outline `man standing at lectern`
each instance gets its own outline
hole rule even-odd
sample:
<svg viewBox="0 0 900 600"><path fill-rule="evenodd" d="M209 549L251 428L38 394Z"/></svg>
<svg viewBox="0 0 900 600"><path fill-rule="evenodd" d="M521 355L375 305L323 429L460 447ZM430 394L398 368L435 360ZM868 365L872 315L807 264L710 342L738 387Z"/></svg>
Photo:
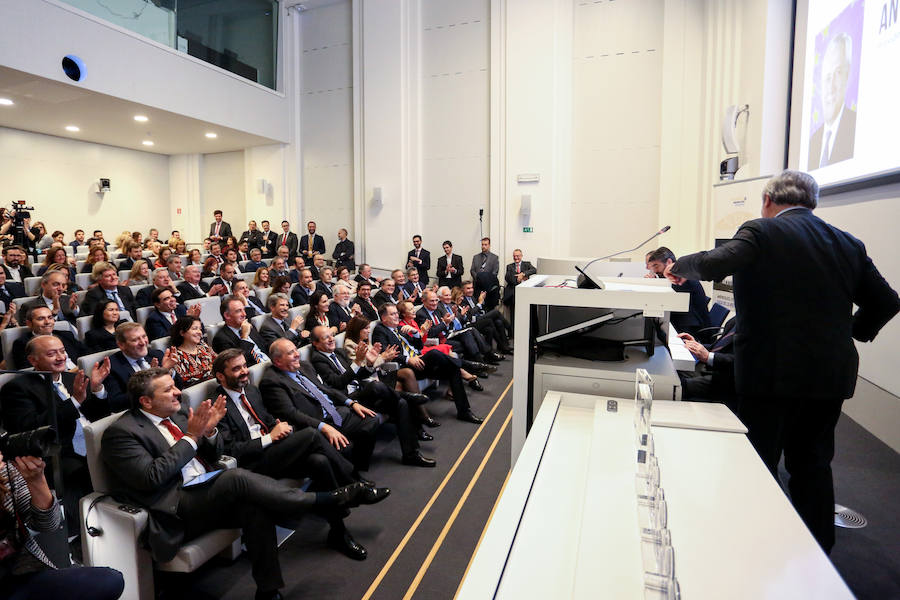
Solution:
<svg viewBox="0 0 900 600"><path fill-rule="evenodd" d="M827 554L834 545L834 495L830 463L834 453L834 432L843 400L853 396L857 376L858 356L853 340L870 341L900 309L900 299L874 266L861 241L812 215L818 199L818 184L809 174L786 170L768 182L763 193L762 218L744 223L730 241L713 250L685 256L665 268L665 276L678 285L687 279L718 280L733 274L736 311L735 366L736 389L741 398L740 418L748 428L748 438L776 479L780 455L784 453L792 504Z"/></svg>

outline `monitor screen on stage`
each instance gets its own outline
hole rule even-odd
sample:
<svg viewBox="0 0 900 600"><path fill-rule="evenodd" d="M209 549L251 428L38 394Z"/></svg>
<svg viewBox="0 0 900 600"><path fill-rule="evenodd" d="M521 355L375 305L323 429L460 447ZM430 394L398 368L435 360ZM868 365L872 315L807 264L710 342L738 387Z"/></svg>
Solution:
<svg viewBox="0 0 900 600"><path fill-rule="evenodd" d="M900 172L900 153L896 150L900 133L900 0L799 0L797 7L790 141L790 160L792 166L813 174L821 186L865 181Z"/></svg>

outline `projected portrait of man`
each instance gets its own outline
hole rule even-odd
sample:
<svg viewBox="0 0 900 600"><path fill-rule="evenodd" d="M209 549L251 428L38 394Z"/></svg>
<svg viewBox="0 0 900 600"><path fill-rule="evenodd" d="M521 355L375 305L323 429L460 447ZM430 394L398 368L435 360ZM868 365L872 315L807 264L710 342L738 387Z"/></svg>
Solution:
<svg viewBox="0 0 900 600"><path fill-rule="evenodd" d="M840 33L830 40L823 55L820 78L822 107L824 123L813 134L810 141L808 169L813 170L853 158L856 120L856 112L845 104L852 60L852 39L847 33Z"/></svg>

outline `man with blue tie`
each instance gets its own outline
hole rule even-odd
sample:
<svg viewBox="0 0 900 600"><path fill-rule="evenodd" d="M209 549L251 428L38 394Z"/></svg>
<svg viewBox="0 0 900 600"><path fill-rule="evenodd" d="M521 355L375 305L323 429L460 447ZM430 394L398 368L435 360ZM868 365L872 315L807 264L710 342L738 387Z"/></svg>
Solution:
<svg viewBox="0 0 900 600"><path fill-rule="evenodd" d="M170 371L176 384L180 389L184 387L183 379L173 370L176 363L171 347L164 352L149 347L149 340L143 326L138 323L130 322L120 324L116 329L115 335L119 351L110 356L110 373L104 382L108 392L110 409L114 412L128 409L130 404L127 392L129 380L134 373L154 367L161 367Z"/></svg>
<svg viewBox="0 0 900 600"><path fill-rule="evenodd" d="M78 500L92 490L87 464L83 426L110 414L104 382L110 370L109 358L96 364L87 377L83 371L67 372L68 357L60 339L50 335L39 335L30 340L24 351L30 364L38 371L50 372L49 381L42 375L27 373L18 376L4 386L3 401L0 405L4 425L10 433L29 431L45 425L51 425L56 429L61 447L59 461L64 488L62 499L67 514L70 534L78 532ZM55 403L56 423L50 423L50 403Z"/></svg>
<svg viewBox="0 0 900 600"><path fill-rule="evenodd" d="M253 325L247 319L243 301L233 296L228 296L223 299L220 309L224 324L214 337L211 344L215 352L219 353L228 348L236 348L242 351L248 364L253 365L269 361L265 341Z"/></svg>
<svg viewBox="0 0 900 600"><path fill-rule="evenodd" d="M332 446L348 455L357 472L367 470L375 442L375 432L380 422L379 415L350 398L343 392L325 385L311 365L300 360L299 351L292 341L282 338L272 343L270 349L273 365L265 373L260 383L260 388L265 406L270 414L289 423L298 430L308 427L316 428Z"/></svg>
<svg viewBox="0 0 900 600"><path fill-rule="evenodd" d="M56 270L46 272L42 275L40 285L42 294L35 299L24 303L19 309L18 321L24 321L27 313L32 308L38 306L45 306L49 308L57 321L67 321L73 325L80 312L75 295L66 294L67 284L67 277L64 272Z"/></svg>
<svg viewBox="0 0 900 600"><path fill-rule="evenodd" d="M102 267L95 266L95 271L102 269L96 285L89 289L82 300L80 311L82 315L92 315L97 304L108 299L116 301L119 305L122 318L131 319L136 315L136 309L134 297L129 287L119 285L118 273L115 266L110 263L104 263Z"/></svg>

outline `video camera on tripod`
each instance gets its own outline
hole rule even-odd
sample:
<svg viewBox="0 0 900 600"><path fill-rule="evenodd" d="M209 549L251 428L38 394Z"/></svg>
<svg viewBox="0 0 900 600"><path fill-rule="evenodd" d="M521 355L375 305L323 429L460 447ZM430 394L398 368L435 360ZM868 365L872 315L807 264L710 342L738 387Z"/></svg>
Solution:
<svg viewBox="0 0 900 600"><path fill-rule="evenodd" d="M26 206L26 200L18 200L11 203L10 215L13 220L10 234L13 236L13 244L27 248L26 239L26 233L25 220L31 218L30 211L34 211L34 207L30 206Z"/></svg>

